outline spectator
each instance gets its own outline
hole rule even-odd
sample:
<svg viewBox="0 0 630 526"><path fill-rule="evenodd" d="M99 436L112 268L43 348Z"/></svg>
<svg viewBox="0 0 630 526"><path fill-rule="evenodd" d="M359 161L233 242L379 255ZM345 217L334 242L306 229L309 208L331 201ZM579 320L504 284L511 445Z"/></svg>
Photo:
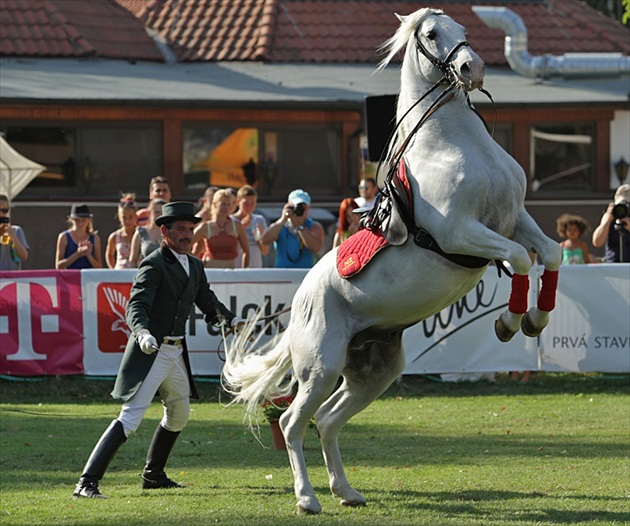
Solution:
<svg viewBox="0 0 630 526"><path fill-rule="evenodd" d="M238 210L232 217L240 222L244 227L249 241L250 259L249 268L262 268L263 264L262 257L269 253L269 246L265 244L261 241L262 234L267 227L266 221L262 215L253 213L257 205L257 192L251 185L245 185L240 188L237 193L237 198ZM240 269L241 263L239 258L242 253L239 245L239 257L237 257L235 267Z"/></svg>
<svg viewBox="0 0 630 526"><path fill-rule="evenodd" d="M131 246L131 268L138 267L140 262L159 247L161 238L161 233L156 221L162 214L162 207L167 203L162 199L153 199L149 205L149 226L138 226L133 236Z"/></svg>
<svg viewBox="0 0 630 526"><path fill-rule="evenodd" d="M117 216L120 226L121 227L109 235L105 255L108 268L113 269L120 269L131 268L131 243L137 226L136 211L135 194L129 193L123 195L118 205Z"/></svg>
<svg viewBox="0 0 630 526"><path fill-rule="evenodd" d="M170 202L172 197L170 187L167 178L162 176L158 176L151 179L149 187L149 203L155 199L161 199L166 203ZM137 226L145 226L149 225L149 218L150 212L149 207L137 210Z"/></svg>
<svg viewBox="0 0 630 526"><path fill-rule="evenodd" d="M600 247L605 245L605 257L604 261L607 263L630 262L630 217L628 217L628 213L630 206L630 184L624 184L619 187L615 193L613 202L609 204L601 219L600 224L595 228L592 238L592 242L595 247ZM623 254L623 262L621 257Z"/></svg>
<svg viewBox="0 0 630 526"><path fill-rule="evenodd" d="M205 222L206 221L210 220L212 216L212 207L213 197L215 193L219 188L215 186L209 186L205 191L202 197L200 198L198 203L199 209L195 216L202 218Z"/></svg>
<svg viewBox="0 0 630 526"><path fill-rule="evenodd" d="M276 243L275 268L311 268L315 261L315 256L323 247L324 233L322 225L308 217L310 209L311 199L308 193L301 189L296 189L289 194L288 201L283 208L281 217L264 231L261 240L267 244Z"/></svg>
<svg viewBox="0 0 630 526"><path fill-rule="evenodd" d="M201 258L206 268L234 268L238 252L237 246L240 244L242 252L242 268L249 268L249 244L244 226L237 220L229 215L234 208L235 196L228 188L216 191L213 198L212 218L208 221L201 222L195 229L193 240L193 244L197 243L195 255Z"/></svg>
<svg viewBox="0 0 630 526"><path fill-rule="evenodd" d="M341 201L339 209L339 224L333 240L333 248L338 247L341 243L347 239L353 234L357 232L358 228L359 216L352 211L359 207L353 198L347 198Z"/></svg>
<svg viewBox="0 0 630 526"><path fill-rule="evenodd" d="M11 224L10 213L11 208L9 199L5 194L0 194L0 270L21 270L21 264L28 259L29 246L26 240L22 227Z"/></svg>
<svg viewBox="0 0 630 526"><path fill-rule="evenodd" d="M102 268L101 241L97 233L93 228L92 215L87 204L73 204L69 218L71 228L60 233L57 240L57 244L55 264L55 269L77 269Z"/></svg>
<svg viewBox="0 0 630 526"><path fill-rule="evenodd" d="M163 416L154 433L141 476L143 489L179 488L183 486L169 478L165 472L165 466L176 441L188 422L190 414L190 398L199 398L193 379L185 337L187 320L194 304L200 309L208 324L236 327L244 322L222 304L210 288L200 261L189 255L194 225L201 219L194 216L194 203L178 202L164 205L164 215L157 220L164 240L163 246L144 260L135 276L126 310L126 320L131 331L112 393L113 397L122 401L123 405L119 415L107 428L89 456L73 494L73 498L105 498L98 486L109 464L127 437L137 430L155 395L159 395L163 406Z"/></svg>
<svg viewBox="0 0 630 526"><path fill-rule="evenodd" d="M375 179L370 177L361 179L358 188L360 196L354 199L356 202L359 208L373 208L378 192L378 187Z"/></svg>
<svg viewBox="0 0 630 526"><path fill-rule="evenodd" d="M589 227L588 222L581 216L569 214L564 214L557 219L557 233L566 239L559 244L562 248L563 258L562 265L581 264L586 264L590 263L590 256L586 243L580 240Z"/></svg>

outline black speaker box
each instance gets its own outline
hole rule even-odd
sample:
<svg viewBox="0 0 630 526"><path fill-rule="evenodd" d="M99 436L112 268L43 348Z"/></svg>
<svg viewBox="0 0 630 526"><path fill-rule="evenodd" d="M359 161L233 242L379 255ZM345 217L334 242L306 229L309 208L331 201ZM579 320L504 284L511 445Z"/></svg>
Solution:
<svg viewBox="0 0 630 526"><path fill-rule="evenodd" d="M397 95L381 95L377 96L369 96L365 98L365 111L368 145L368 155L369 161L378 162L395 127L396 109L396 105Z"/></svg>

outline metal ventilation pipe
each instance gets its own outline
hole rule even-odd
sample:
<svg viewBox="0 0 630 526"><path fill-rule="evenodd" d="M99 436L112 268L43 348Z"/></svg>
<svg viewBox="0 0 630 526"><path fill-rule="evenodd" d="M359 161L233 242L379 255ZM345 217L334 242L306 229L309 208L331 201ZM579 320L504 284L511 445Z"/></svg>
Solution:
<svg viewBox="0 0 630 526"><path fill-rule="evenodd" d="M521 17L507 7L472 6L472 10L488 27L502 30L505 34L505 56L511 68L516 72L527 77L546 79L555 76L560 76L565 78L592 77L618 77L624 75L630 75L630 57L617 53L569 53L559 56L548 55L532 56L527 49L527 29Z"/></svg>

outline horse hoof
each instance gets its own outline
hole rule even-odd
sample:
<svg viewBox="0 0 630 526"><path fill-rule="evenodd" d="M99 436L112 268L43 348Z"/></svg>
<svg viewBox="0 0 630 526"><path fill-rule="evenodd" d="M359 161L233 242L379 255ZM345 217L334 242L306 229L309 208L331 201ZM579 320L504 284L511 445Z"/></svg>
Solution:
<svg viewBox="0 0 630 526"><path fill-rule="evenodd" d="M514 336L515 332L509 329L504 323L500 317L495 322L495 333L498 338L501 342L509 342L512 338Z"/></svg>
<svg viewBox="0 0 630 526"><path fill-rule="evenodd" d="M297 507L297 511L298 515L313 515L321 513L322 508L318 500L314 497L303 497L298 500Z"/></svg>
<svg viewBox="0 0 630 526"><path fill-rule="evenodd" d="M521 330L525 336L532 337L538 337L541 333L544 327L538 327L534 325L531 317L528 311L523 317L521 323Z"/></svg>

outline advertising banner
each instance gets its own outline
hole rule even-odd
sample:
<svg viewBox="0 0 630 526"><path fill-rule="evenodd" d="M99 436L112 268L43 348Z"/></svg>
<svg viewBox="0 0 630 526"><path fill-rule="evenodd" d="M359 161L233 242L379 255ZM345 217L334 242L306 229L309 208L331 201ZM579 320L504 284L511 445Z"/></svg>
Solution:
<svg viewBox="0 0 630 526"><path fill-rule="evenodd" d="M504 275L500 279L496 266L490 266L482 279L473 290L450 307L410 328L405 331L403 338L407 360L406 374L453 373L476 373L510 371L538 370L537 340L525 337L520 331L509 342L503 343L496 337L494 327L495 321L507 307L511 286L511 279ZM530 273L529 305L535 305L538 289L539 267L533 267Z"/></svg>
<svg viewBox="0 0 630 526"><path fill-rule="evenodd" d="M84 365L86 375L107 376L116 374L129 334L129 329L125 321L124 311L129 298L134 270L111 271L107 270L90 270L83 273L85 328L85 350ZM289 307L294 294L306 273L305 270L246 269L226 270L209 269L205 271L212 289L217 296L231 311L244 318L253 319L259 309L265 317ZM194 308L187 324L186 337L193 373L197 375L219 375L222 369L225 349L219 329L206 323L201 312ZM288 323L289 314L283 314L274 323ZM260 341L266 341L274 331L270 327ZM262 330L264 322L259 322Z"/></svg>
<svg viewBox="0 0 630 526"><path fill-rule="evenodd" d="M557 303L549 324L540 337L541 359L541 369L548 371L577 371L630 372L630 264L600 264L598 265L577 265L561 267Z"/></svg>
<svg viewBox="0 0 630 526"><path fill-rule="evenodd" d="M69 270L67 271L21 271L0 273L0 374L16 376L27 376L77 374L83 374L83 321L81 283L81 271Z"/></svg>

